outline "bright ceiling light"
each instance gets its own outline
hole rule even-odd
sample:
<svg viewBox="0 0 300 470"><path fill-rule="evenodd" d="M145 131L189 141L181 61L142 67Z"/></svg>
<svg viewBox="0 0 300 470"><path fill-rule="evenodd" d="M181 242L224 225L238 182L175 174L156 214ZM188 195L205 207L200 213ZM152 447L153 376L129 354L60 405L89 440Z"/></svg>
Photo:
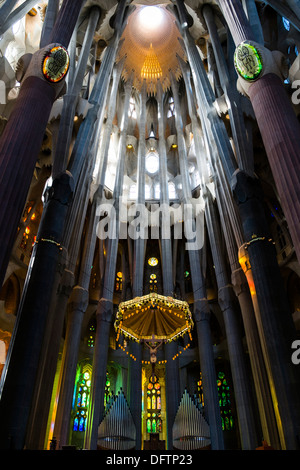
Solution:
<svg viewBox="0 0 300 470"><path fill-rule="evenodd" d="M139 14L139 20L142 26L146 28L158 28L161 24L163 20L163 13L161 8L160 7L152 6L147 6L143 8L142 8Z"/></svg>

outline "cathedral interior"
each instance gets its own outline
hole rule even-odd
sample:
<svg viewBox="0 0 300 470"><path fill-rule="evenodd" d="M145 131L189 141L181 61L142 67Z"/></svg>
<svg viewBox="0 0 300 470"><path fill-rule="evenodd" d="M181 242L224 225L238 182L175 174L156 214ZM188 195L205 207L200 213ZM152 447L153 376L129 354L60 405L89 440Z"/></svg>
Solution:
<svg viewBox="0 0 300 470"><path fill-rule="evenodd" d="M297 0L42 0L1 0L0 5L0 287L0 449L83 450L300 450L300 129L299 125L300 47L300 8Z"/></svg>

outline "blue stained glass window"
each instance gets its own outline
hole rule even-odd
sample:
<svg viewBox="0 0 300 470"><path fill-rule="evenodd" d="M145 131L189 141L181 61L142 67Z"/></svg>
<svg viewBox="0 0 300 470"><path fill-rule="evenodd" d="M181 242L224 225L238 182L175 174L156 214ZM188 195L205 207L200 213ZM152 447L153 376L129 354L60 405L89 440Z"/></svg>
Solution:
<svg viewBox="0 0 300 470"><path fill-rule="evenodd" d="M283 23L284 26L287 31L291 30L290 29L290 23L287 19L283 17L282 19Z"/></svg>
<svg viewBox="0 0 300 470"><path fill-rule="evenodd" d="M87 410L88 410L89 398L91 382L91 376L89 372L85 372L85 373L81 375L76 385L77 388L76 407L75 415L73 423L73 431L85 432L86 428Z"/></svg>

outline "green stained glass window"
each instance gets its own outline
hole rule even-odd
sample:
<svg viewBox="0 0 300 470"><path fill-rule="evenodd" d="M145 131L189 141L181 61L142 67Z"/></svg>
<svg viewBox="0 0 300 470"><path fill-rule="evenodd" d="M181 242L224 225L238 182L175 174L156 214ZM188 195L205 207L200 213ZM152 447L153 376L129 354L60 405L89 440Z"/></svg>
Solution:
<svg viewBox="0 0 300 470"><path fill-rule="evenodd" d="M222 429L227 431L231 431L234 426L234 422L231 409L231 397L230 388L226 376L224 372L220 371L217 375L217 383L219 404L221 413L222 425ZM204 408L203 382L202 384L202 375L200 372L200 379L197 384L198 388L199 405Z"/></svg>
<svg viewBox="0 0 300 470"><path fill-rule="evenodd" d="M147 411L148 415L147 419L146 424L147 433L157 433L161 432L162 427L161 416L161 387L157 377L152 378L151 375L147 388Z"/></svg>
<svg viewBox="0 0 300 470"><path fill-rule="evenodd" d="M73 422L73 431L83 432L86 430L87 412L89 403L89 399L91 382L91 375L89 372L85 372L80 376L76 386L77 394L75 404L76 402L76 407L75 414Z"/></svg>

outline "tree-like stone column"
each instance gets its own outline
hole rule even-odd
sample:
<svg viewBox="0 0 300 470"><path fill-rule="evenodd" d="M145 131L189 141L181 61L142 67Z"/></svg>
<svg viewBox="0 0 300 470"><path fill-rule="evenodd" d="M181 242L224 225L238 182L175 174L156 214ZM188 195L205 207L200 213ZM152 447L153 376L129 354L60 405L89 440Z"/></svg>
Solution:
<svg viewBox="0 0 300 470"><path fill-rule="evenodd" d="M285 214L297 256L300 261L300 200L299 196L300 186L300 162L299 158L300 148L300 126L289 98L283 86L283 79L287 77L287 68L283 54L275 51L271 52L256 42L253 32L240 2L235 0L226 1L217 0L222 11L234 40L237 50L242 42L246 41L254 46L261 58L262 64L262 70L257 79L249 81L245 75L240 74L238 81L239 90L250 98L264 144L283 210Z"/></svg>
<svg viewBox="0 0 300 470"><path fill-rule="evenodd" d="M87 449L96 450L97 448L98 427L103 416L104 410L104 397L106 378L106 371L108 355L110 330L113 319L113 297L115 281L117 253L118 249L120 230L120 202L123 192L123 183L125 163L127 131L128 125L128 111L134 74L132 73L125 85L125 94L118 150L118 164L113 196L113 204L109 223L110 229L108 233L108 245L103 288L102 295L98 302L97 313L96 311L97 322L93 362L92 380L85 444Z"/></svg>

